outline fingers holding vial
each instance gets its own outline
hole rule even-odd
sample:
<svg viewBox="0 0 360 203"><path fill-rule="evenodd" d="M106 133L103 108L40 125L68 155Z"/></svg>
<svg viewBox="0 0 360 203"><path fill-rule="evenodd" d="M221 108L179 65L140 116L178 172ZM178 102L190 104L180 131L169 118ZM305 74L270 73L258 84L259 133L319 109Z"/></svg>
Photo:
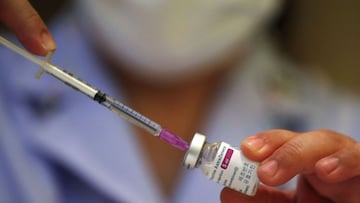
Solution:
<svg viewBox="0 0 360 203"><path fill-rule="evenodd" d="M254 203L257 198L261 199L263 196L267 196L268 202L273 199L278 200L274 202L283 202L277 199L285 198L289 201L294 198L300 202L317 199L319 203L321 199L334 202L360 202L360 196L357 191L360 189L360 144L348 136L329 130L321 130L302 133L297 133L284 130L269 130L249 137L242 142L241 148L245 156L260 163L257 173L260 180L265 185L261 185L257 193L252 200ZM278 186L290 180L296 175L300 175L297 188L293 191L295 195L289 195L288 191L280 191L268 186ZM248 197L230 192L224 188L221 198L227 202L232 199L236 202L234 196L238 196L238 200L245 202Z"/></svg>

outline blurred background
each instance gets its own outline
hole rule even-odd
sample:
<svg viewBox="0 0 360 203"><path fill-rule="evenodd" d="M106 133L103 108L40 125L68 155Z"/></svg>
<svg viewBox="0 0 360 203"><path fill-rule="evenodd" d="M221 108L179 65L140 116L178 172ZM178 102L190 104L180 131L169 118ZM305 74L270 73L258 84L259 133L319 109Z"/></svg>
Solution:
<svg viewBox="0 0 360 203"><path fill-rule="evenodd" d="M283 43L285 51L297 62L304 65L321 74L333 83L350 90L358 92L360 89L360 59L360 0L329 0L325 1L321 0L293 0L286 3L284 12L275 26L276 31L279 32L280 39ZM66 8L66 7L72 0L56 0L52 1L30 0L30 1L44 19L50 23L52 18L59 12Z"/></svg>
<svg viewBox="0 0 360 203"><path fill-rule="evenodd" d="M274 26L275 33L277 32L285 50L297 63L302 64L321 75L326 80L338 86L354 92L360 92L360 79L358 78L360 74L360 1L358 0L294 0L286 2L284 11ZM35 7L43 18L49 23L60 12L67 8L67 5L71 3L71 0L56 0L50 1L30 0L31 4Z"/></svg>
<svg viewBox="0 0 360 203"><path fill-rule="evenodd" d="M287 51L299 62L306 64L315 70L327 75L331 80L341 86L354 91L359 92L360 88L360 81L358 77L360 74L360 1L356 0L330 0L326 1L318 0L293 0L289 2L289 9L284 25L284 40Z"/></svg>

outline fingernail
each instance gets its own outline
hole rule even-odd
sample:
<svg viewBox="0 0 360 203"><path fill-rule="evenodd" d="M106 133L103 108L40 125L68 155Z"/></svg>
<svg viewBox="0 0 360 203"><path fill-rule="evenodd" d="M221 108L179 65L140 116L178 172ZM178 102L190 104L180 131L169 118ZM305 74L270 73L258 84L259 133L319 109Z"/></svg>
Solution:
<svg viewBox="0 0 360 203"><path fill-rule="evenodd" d="M255 138L248 138L248 140L244 143L247 147L253 151L257 151L261 149L264 145L264 140L261 138L253 137Z"/></svg>
<svg viewBox="0 0 360 203"><path fill-rule="evenodd" d="M48 51L52 51L56 49L56 45L53 39L50 35L48 31L43 31L41 34L42 45L44 49Z"/></svg>
<svg viewBox="0 0 360 203"><path fill-rule="evenodd" d="M338 166L340 161L339 158L333 157L329 157L331 158L325 158L327 159L323 160L322 167L325 171L325 172L329 174L335 170Z"/></svg>
<svg viewBox="0 0 360 203"><path fill-rule="evenodd" d="M259 169L268 176L271 177L269 176L274 176L276 173L278 169L278 162L276 160L272 160L265 163L266 164L261 165Z"/></svg>

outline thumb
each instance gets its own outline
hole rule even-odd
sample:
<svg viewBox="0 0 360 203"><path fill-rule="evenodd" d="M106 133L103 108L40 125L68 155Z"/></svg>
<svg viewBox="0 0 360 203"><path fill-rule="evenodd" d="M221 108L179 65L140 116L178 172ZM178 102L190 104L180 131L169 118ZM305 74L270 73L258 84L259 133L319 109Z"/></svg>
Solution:
<svg viewBox="0 0 360 203"><path fill-rule="evenodd" d="M19 40L24 46L28 50L34 54L41 55L45 55L48 51L56 50L56 45L53 39L46 26L38 14L35 10L27 0L0 0L0 20L14 32Z"/></svg>

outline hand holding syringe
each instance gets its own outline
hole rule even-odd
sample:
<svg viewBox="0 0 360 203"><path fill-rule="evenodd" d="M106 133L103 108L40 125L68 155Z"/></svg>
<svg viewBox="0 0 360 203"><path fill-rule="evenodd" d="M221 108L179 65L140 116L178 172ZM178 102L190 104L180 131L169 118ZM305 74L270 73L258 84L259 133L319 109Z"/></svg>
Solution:
<svg viewBox="0 0 360 203"><path fill-rule="evenodd" d="M37 75L39 77L41 76L42 72L46 72L59 80L63 82L67 85L84 94L121 116L135 125L144 129L154 136L156 136L168 143L182 150L188 150L188 143L159 125L155 122L142 115L129 107L121 103L92 86L85 82L79 79L72 74L54 65L49 62L49 58L43 60L31 54L25 50L17 46L4 38L0 36L0 43L4 45L15 52L40 66L40 69Z"/></svg>

